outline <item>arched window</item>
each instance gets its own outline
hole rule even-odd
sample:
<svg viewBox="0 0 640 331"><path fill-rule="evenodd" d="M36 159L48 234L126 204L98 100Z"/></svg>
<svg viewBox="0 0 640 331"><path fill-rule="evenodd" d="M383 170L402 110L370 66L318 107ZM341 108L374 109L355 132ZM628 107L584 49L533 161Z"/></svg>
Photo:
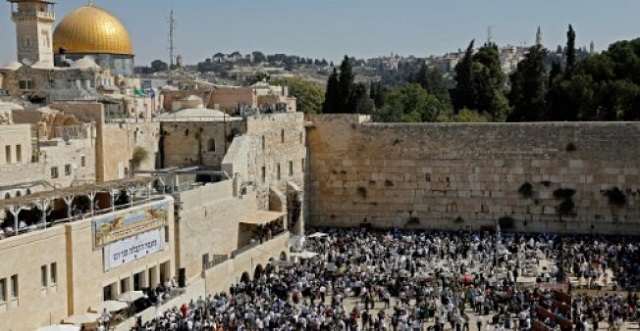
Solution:
<svg viewBox="0 0 640 331"><path fill-rule="evenodd" d="M16 197L20 197L22 194L20 191L16 191Z"/></svg>
<svg viewBox="0 0 640 331"><path fill-rule="evenodd" d="M5 199L10 199L11 197L10 193L6 193L5 195Z"/></svg>
<svg viewBox="0 0 640 331"><path fill-rule="evenodd" d="M216 148L215 139L212 138L208 140L207 150L210 152L215 152L216 150Z"/></svg>
<svg viewBox="0 0 640 331"><path fill-rule="evenodd" d="M283 128L281 131L281 142L284 143L285 141L285 131Z"/></svg>
<svg viewBox="0 0 640 331"><path fill-rule="evenodd" d="M266 147L266 139L264 135L262 137L262 149L264 150Z"/></svg>

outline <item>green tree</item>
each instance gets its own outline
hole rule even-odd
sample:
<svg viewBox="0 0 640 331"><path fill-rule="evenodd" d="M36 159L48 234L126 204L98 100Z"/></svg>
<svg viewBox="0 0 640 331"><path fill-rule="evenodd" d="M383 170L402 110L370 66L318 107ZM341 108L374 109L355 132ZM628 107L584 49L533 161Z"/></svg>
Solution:
<svg viewBox="0 0 640 331"><path fill-rule="evenodd" d="M290 95L296 97L297 101L297 110L309 114L321 113L325 93L323 85L298 77L287 77L289 78L284 78L273 81L272 84L288 86Z"/></svg>
<svg viewBox="0 0 640 331"><path fill-rule="evenodd" d="M151 62L151 67L153 71L154 72L158 72L167 71L168 69L168 64L161 60L157 59Z"/></svg>
<svg viewBox="0 0 640 331"><path fill-rule="evenodd" d="M502 90L502 86L504 79L504 75L501 69L498 49L496 45L492 43L487 43L480 48L474 55L473 52L473 40L469 45L464 57L455 67L456 77L456 87L453 94L452 101L455 110L466 108L471 109L475 109L479 112L485 114L494 121L503 121L510 111L508 102Z"/></svg>
<svg viewBox="0 0 640 331"><path fill-rule="evenodd" d="M453 115L448 121L455 122L488 122L488 119L484 116L478 113L477 111L471 110L465 108L460 110L457 114Z"/></svg>
<svg viewBox="0 0 640 331"><path fill-rule="evenodd" d="M370 86L370 96L374 103L374 108L379 109L384 105L387 92L387 89L379 82L373 82Z"/></svg>
<svg viewBox="0 0 640 331"><path fill-rule="evenodd" d="M473 77L473 54L474 40L472 40L468 46L462 60L456 64L454 70L456 75L455 76L456 87L453 92L452 103L455 111L465 108L473 108L475 105L475 98L476 92L474 88Z"/></svg>
<svg viewBox="0 0 640 331"><path fill-rule="evenodd" d="M259 64L265 62L266 62L266 57L262 52L258 51L253 51L252 54L253 59L253 63Z"/></svg>
<svg viewBox="0 0 640 331"><path fill-rule="evenodd" d="M325 95L324 101L322 105L322 113L340 113L341 109L340 89L338 75L336 68L334 68L328 79Z"/></svg>
<svg viewBox="0 0 640 331"><path fill-rule="evenodd" d="M424 63L414 77L413 81L409 81L418 84L430 94L435 96L442 102L446 103L450 103L450 98L449 93L447 87L443 78L443 73L436 68L429 68Z"/></svg>
<svg viewBox="0 0 640 331"><path fill-rule="evenodd" d="M373 115L374 121L381 122L434 122L439 119L441 115L447 111L447 107L435 96L430 94L419 85L414 83L404 84L402 88L390 90L386 98L386 102L380 109L376 109Z"/></svg>
<svg viewBox="0 0 640 331"><path fill-rule="evenodd" d="M570 24L568 28L567 35L567 39L566 62L566 70L571 76L576 60L575 37L576 37L575 32Z"/></svg>
<svg viewBox="0 0 640 331"><path fill-rule="evenodd" d="M518 63L516 72L511 76L512 85L509 97L513 107L513 111L508 118L509 121L535 121L544 120L546 115L546 102L548 78L546 69L544 65L544 60L547 55L547 50L540 45L535 45L529 49L523 60Z"/></svg>
<svg viewBox="0 0 640 331"><path fill-rule="evenodd" d="M340 107L337 113L351 113L355 110L352 107L356 104L353 100L354 96L354 84L355 76L352 70L351 60L346 54L340 66L339 81L339 93Z"/></svg>

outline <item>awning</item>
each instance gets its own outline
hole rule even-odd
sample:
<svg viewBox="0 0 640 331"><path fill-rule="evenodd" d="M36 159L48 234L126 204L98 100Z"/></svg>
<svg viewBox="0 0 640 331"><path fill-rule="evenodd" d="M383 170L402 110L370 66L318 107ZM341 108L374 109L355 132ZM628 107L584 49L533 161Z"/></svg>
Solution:
<svg viewBox="0 0 640 331"><path fill-rule="evenodd" d="M318 255L319 254L314 252L308 251L304 251L302 252L295 252L290 254L291 257L298 257L302 259L310 259Z"/></svg>
<svg viewBox="0 0 640 331"><path fill-rule="evenodd" d="M259 210L248 214L248 215L244 216L240 223L259 225L266 224L275 220L287 214L283 212L269 211Z"/></svg>

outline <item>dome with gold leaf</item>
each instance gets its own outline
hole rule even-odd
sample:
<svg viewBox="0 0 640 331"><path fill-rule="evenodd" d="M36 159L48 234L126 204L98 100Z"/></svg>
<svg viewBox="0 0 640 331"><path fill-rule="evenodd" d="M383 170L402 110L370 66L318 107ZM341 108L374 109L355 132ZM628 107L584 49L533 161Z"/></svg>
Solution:
<svg viewBox="0 0 640 331"><path fill-rule="evenodd" d="M102 54L125 55L134 56L130 35L122 23L113 15L105 10L91 5L87 5L79 8L70 13L61 21L55 29L53 36L53 49L57 55L63 47L68 54Z"/></svg>

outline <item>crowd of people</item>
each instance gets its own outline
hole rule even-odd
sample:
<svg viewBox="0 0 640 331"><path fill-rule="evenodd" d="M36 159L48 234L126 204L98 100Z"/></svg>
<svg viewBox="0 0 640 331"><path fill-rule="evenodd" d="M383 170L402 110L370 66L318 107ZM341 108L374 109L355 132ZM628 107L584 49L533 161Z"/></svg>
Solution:
<svg viewBox="0 0 640 331"><path fill-rule="evenodd" d="M263 224L258 225L252 233L251 239L252 243L261 243L267 240L269 240L275 235L284 232L284 226L282 220L276 220L263 225Z"/></svg>
<svg viewBox="0 0 640 331"><path fill-rule="evenodd" d="M145 322L138 320L133 330L442 330L563 330L573 328L580 330L596 330L597 323L604 323L613 329L636 316L637 296L632 293L637 285L640 268L637 255L637 243L631 238L595 238L584 236L563 237L545 234L507 234L480 232L452 232L405 230L327 229L318 229L328 234L307 240L305 248L319 255L288 267L267 267L250 281L245 279L231 287L228 292L211 295L159 313L154 319ZM575 290L568 283L569 277L610 280L629 293L627 297L616 294L606 296L574 295L574 299L564 302L543 284L564 284L569 291ZM604 276L609 270L613 275Z"/></svg>

